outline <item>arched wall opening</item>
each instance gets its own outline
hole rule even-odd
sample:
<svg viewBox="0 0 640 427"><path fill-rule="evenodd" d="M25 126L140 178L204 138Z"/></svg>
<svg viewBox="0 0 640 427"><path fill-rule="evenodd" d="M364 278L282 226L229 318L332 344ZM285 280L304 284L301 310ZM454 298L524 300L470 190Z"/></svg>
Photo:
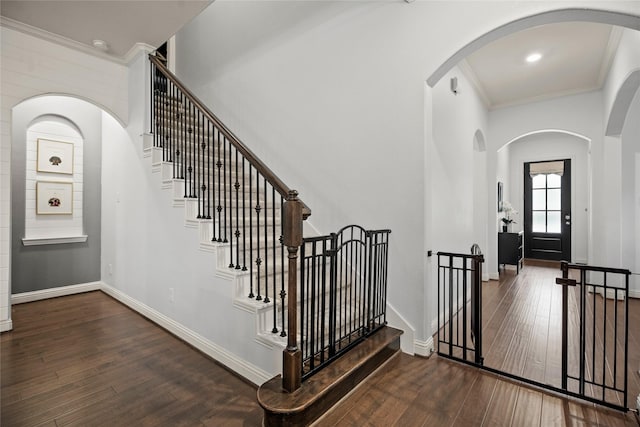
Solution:
<svg viewBox="0 0 640 427"><path fill-rule="evenodd" d="M497 196L495 189L498 182L506 181L509 171L500 170L500 164L509 161L504 159L506 151L499 150L511 141L528 133L532 133L542 129L573 129L578 136L582 135L591 141L587 150L594 150L596 166L592 165L592 158L589 154L587 167L589 183L595 182L600 183L595 188L590 184L589 190L588 223L588 248L593 245L592 231L594 222L604 223L608 215L603 206L594 206L590 209L592 203L607 194L604 187L606 168L602 165L604 136L603 116L607 116L603 110L608 106L603 106L602 95L594 92L590 94L565 97L564 101L557 101L560 108L574 117L566 122L564 114L551 115L542 113L527 126L520 126L519 121L505 114L487 111L487 116L491 116L487 144L487 170L486 185L488 189L487 228L488 239L485 254L485 266L492 279L498 279L497 262L497 239L492 238L497 235L499 220L496 212ZM427 80L427 95L425 99L432 104L426 107L427 114L438 109L436 96L430 96L453 75L459 62L471 53L493 41L510 34L539 25L576 21L601 23L619 26L634 30L640 29L640 16L604 10L588 9L562 9L533 15L516 20L496 28L482 35L461 48L431 74ZM589 261L599 260L602 255L592 256L596 251L587 249ZM496 121L511 124L495 129ZM434 116L428 122L438 127L438 119ZM605 231L596 236L596 240L606 239ZM592 108L588 116L583 114L587 107ZM579 109L571 113L570 104ZM459 92L464 94L464 81ZM439 201L433 197L433 203L437 205ZM519 110L520 115L527 108L523 108ZM519 117L530 117L525 114ZM431 142L428 135L427 143ZM582 262L583 256L578 257Z"/></svg>
<svg viewBox="0 0 640 427"><path fill-rule="evenodd" d="M590 149L591 140L585 136L574 132L558 130L541 130L524 134L510 141L501 148L502 154L499 159L507 164L498 164L498 169L506 171L506 181L510 184L505 190L505 200L509 201L517 212L514 216L516 223L511 231L524 231L524 165L528 162L548 161L569 159L571 163L571 261L581 263L587 263L589 257L590 215L591 208Z"/></svg>
<svg viewBox="0 0 640 427"><path fill-rule="evenodd" d="M472 53L484 46L507 35L515 33L532 27L541 25L574 21L600 23L629 28L635 30L640 30L640 17L633 15L607 10L568 8L544 12L513 21L487 32L460 49L439 67L426 81L431 88L448 72L462 60Z"/></svg>
<svg viewBox="0 0 640 427"><path fill-rule="evenodd" d="M12 108L11 131L11 282L10 294L14 295L65 286L94 283L101 279L101 246L102 128L103 118L111 116L121 125L121 120L105 111L101 106L76 96L56 95L40 95L23 100ZM45 209L38 205L39 199L47 195L46 191L58 191L54 198L60 200L61 207L71 197L70 206L63 209L45 204ZM40 165L38 161L57 151L61 163L57 166ZM72 160L73 168L61 170L57 168Z"/></svg>
<svg viewBox="0 0 640 427"><path fill-rule="evenodd" d="M619 258L619 266L636 272L640 271L640 203L636 202L640 199L640 124L635 118L640 117L640 69L636 69L627 75L616 94L607 122L605 143L619 159L618 167L613 169L617 171L615 184L619 182L619 187L613 187L618 191L619 209L612 210L610 221L619 224L619 246L614 252ZM640 298L640 281L637 275L631 275L630 280L631 294ZM617 261L613 258L611 262Z"/></svg>

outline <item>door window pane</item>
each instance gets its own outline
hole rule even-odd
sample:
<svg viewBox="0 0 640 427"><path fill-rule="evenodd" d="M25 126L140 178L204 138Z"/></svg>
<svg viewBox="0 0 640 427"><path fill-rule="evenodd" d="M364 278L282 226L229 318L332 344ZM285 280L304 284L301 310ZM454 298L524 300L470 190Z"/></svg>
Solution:
<svg viewBox="0 0 640 427"><path fill-rule="evenodd" d="M546 211L533 211L532 214L532 232L546 232Z"/></svg>
<svg viewBox="0 0 640 427"><path fill-rule="evenodd" d="M557 210L557 211L561 210L561 189L551 189L547 190L547 209L550 210Z"/></svg>
<svg viewBox="0 0 640 427"><path fill-rule="evenodd" d="M545 188L546 186L546 175L542 174L539 174L532 177L532 188Z"/></svg>
<svg viewBox="0 0 640 427"><path fill-rule="evenodd" d="M547 177L547 187L550 188L560 188L561 186L561 176L556 174L548 174Z"/></svg>
<svg viewBox="0 0 640 427"><path fill-rule="evenodd" d="M547 210L546 199L546 189L533 189L532 192L532 210Z"/></svg>
<svg viewBox="0 0 640 427"><path fill-rule="evenodd" d="M561 213L556 211L556 212L547 211L547 233L561 233Z"/></svg>

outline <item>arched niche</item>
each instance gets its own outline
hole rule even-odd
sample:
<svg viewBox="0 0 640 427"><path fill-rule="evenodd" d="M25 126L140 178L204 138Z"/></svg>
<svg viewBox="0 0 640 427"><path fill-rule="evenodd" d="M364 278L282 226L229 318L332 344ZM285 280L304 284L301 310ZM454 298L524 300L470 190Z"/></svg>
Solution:
<svg viewBox="0 0 640 427"><path fill-rule="evenodd" d="M479 152L486 152L486 145L485 138L483 132L479 129L474 133L473 142L473 147L474 151Z"/></svg>
<svg viewBox="0 0 640 427"><path fill-rule="evenodd" d="M59 114L43 114L30 121L26 131L24 168L25 172L24 215L25 219L23 245L46 244L66 242L85 242L87 237L83 231L83 153L84 139L78 126L71 120Z"/></svg>

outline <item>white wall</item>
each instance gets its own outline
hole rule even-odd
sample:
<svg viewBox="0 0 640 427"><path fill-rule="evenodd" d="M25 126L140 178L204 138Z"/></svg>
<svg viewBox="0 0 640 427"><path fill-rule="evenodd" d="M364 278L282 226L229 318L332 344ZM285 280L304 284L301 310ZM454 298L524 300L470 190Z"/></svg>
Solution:
<svg viewBox="0 0 640 427"><path fill-rule="evenodd" d="M621 266L640 274L640 140L640 115L640 90L638 90L630 107L621 136L621 220L620 227L621 243ZM635 275L631 277L631 288L636 296L640 298L640 276Z"/></svg>
<svg viewBox="0 0 640 427"><path fill-rule="evenodd" d="M640 150L640 125L637 119L640 115L640 89L634 93L629 89L638 87L637 75L640 69L640 31L625 29L604 86L605 118L610 136L605 140L604 154L609 166L605 171L605 180L610 190L608 195L611 203L619 202L612 206L608 219L610 223L616 225L607 236L608 251L600 257L611 265L630 269L635 272L640 271L640 210L639 186L637 177L639 165L636 159ZM632 295L640 298L640 280L636 274L630 277ZM622 110L619 105L630 106Z"/></svg>
<svg viewBox="0 0 640 427"><path fill-rule="evenodd" d="M475 217L486 214L486 206L475 206L476 198L475 190L486 195L487 190L486 167L482 159L477 159L474 150L474 138L478 129L484 134L488 134L488 116L486 108L468 80L456 67L443 78L433 89L433 129L434 147L431 166L433 177L431 200L435 227L433 237L435 249L440 251L468 253L477 236ZM458 94L453 94L450 89L450 78L458 78ZM486 242L478 242L483 250L486 251ZM482 225L486 230L486 222Z"/></svg>
<svg viewBox="0 0 640 427"><path fill-rule="evenodd" d="M124 122L127 118L127 71L126 67L61 46L2 26L0 30L0 75L0 102L0 250L0 330L11 329L9 303L11 291L10 276L10 239L15 237L10 235L11 219L10 214L11 126L11 109L21 101L31 97L47 93L64 93L90 100L117 115Z"/></svg>
<svg viewBox="0 0 640 427"><path fill-rule="evenodd" d="M520 137L536 132L554 130L581 135L591 141L591 171L587 171L591 186L591 213L587 212L586 224L592 223L592 229L587 228L591 241L587 242L588 262L595 263L607 254L604 243L607 238L607 226L613 226L611 222L607 222L610 217L610 213L604 202L610 193L605 184L605 168L604 164L605 152L603 117L602 92L597 91L495 110L490 113L490 144L489 153ZM505 194L514 195L513 183L507 187L505 184ZM538 156L542 158L547 154L541 151ZM496 154L498 158L506 154L500 152ZM580 256L575 252L576 260ZM497 159L495 164L502 164ZM576 245L583 246L578 241ZM605 265L604 261L599 263ZM510 177L513 172L509 172Z"/></svg>
<svg viewBox="0 0 640 427"><path fill-rule="evenodd" d="M518 213L515 217L517 223L511 230L518 231L524 229L524 162L566 159L571 159L571 182L572 240L571 262L587 263L588 257L588 217L589 199L588 160L589 142L583 139L572 135L554 132L547 132L530 135L513 142L509 145L510 167L509 191L505 195L505 199L510 201Z"/></svg>
<svg viewBox="0 0 640 427"><path fill-rule="evenodd" d="M151 157L143 158L142 135L145 129L145 75L148 70L148 60L142 54L130 66L130 121L126 131L108 115L103 115L102 279L106 284L163 315L214 344L223 348L241 364L246 362L273 375L280 372L281 352L269 349L256 341L256 315L234 308L232 282L216 277L216 254L199 250L200 230L185 227L185 207L173 207L173 190L162 190L161 173L151 173Z"/></svg>

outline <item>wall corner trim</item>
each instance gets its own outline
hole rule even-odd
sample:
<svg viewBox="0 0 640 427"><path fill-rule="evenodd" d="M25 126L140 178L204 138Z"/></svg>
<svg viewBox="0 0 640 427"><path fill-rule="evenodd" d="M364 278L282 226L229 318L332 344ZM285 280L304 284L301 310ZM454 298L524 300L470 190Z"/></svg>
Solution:
<svg viewBox="0 0 640 427"><path fill-rule="evenodd" d="M83 243L87 241L89 235L81 235L79 236L57 237L28 238L22 238L22 242L24 246L34 246L45 245L60 244L79 243Z"/></svg>
<svg viewBox="0 0 640 427"><path fill-rule="evenodd" d="M420 356L427 357L431 356L434 352L434 344L433 337L429 337L426 341L414 340L415 354Z"/></svg>
<svg viewBox="0 0 640 427"><path fill-rule="evenodd" d="M154 309L138 301L119 290L107 284L102 282L101 291L119 301L177 337L233 371L247 379L256 385L260 385L273 377L273 375L231 353L230 352Z"/></svg>

